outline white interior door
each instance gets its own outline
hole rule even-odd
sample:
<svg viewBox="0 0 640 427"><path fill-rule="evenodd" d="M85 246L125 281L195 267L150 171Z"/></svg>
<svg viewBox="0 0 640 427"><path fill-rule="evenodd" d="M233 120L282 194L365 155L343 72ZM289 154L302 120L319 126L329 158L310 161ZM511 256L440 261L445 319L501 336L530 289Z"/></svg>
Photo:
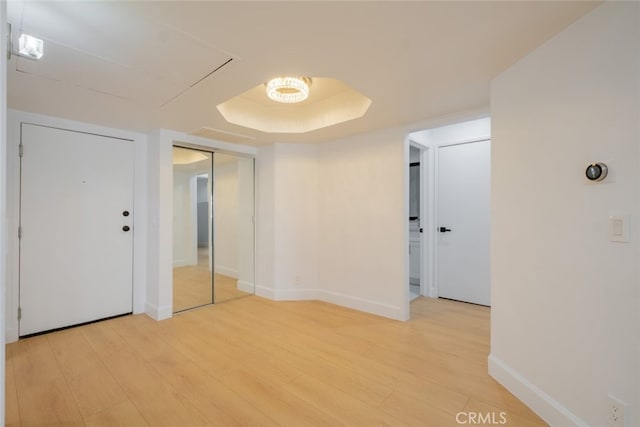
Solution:
<svg viewBox="0 0 640 427"><path fill-rule="evenodd" d="M133 212L133 145L131 141L23 123L21 137L23 148L21 167L20 310L19 335L26 335L132 312Z"/></svg>
<svg viewBox="0 0 640 427"><path fill-rule="evenodd" d="M440 147L438 151L438 290L440 297L486 305L490 305L490 140L478 142Z"/></svg>

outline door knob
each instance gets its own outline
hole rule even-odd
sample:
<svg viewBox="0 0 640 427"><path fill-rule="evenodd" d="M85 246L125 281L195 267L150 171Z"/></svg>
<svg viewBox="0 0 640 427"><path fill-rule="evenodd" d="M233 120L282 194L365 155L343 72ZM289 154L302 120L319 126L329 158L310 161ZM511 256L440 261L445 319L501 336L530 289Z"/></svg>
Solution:
<svg viewBox="0 0 640 427"><path fill-rule="evenodd" d="M130 227L126 225L122 227L122 229L124 232L128 232L130 229Z"/></svg>
<svg viewBox="0 0 640 427"><path fill-rule="evenodd" d="M439 231L443 233L446 232L451 232L452 230L445 227L441 227L440 226Z"/></svg>

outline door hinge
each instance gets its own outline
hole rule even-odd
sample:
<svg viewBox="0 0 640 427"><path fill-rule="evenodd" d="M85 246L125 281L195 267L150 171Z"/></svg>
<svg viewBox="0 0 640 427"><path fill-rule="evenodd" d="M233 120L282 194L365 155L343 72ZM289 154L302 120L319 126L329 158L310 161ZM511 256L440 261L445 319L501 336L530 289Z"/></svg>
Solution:
<svg viewBox="0 0 640 427"><path fill-rule="evenodd" d="M18 228L18 238L21 239L22 235L22 228L20 225Z"/></svg>
<svg viewBox="0 0 640 427"><path fill-rule="evenodd" d="M20 320L21 320L22 315L22 311L21 307L18 307L17 319Z"/></svg>
<svg viewBox="0 0 640 427"><path fill-rule="evenodd" d="M24 153L23 146L22 142L19 146L19 157L21 157L22 158Z"/></svg>

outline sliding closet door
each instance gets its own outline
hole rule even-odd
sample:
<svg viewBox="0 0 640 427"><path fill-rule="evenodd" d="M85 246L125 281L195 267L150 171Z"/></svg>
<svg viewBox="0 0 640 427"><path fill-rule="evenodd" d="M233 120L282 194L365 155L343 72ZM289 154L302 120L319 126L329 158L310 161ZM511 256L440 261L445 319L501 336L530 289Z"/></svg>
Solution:
<svg viewBox="0 0 640 427"><path fill-rule="evenodd" d="M173 147L174 198L173 241L173 311L178 312L213 303L223 302L254 293L254 159L233 155L179 147Z"/></svg>
<svg viewBox="0 0 640 427"><path fill-rule="evenodd" d="M179 147L173 147L173 182L174 186L173 199L174 210L173 221L173 311L177 312L213 303L212 246L212 231L211 227L212 209L212 153Z"/></svg>
<svg viewBox="0 0 640 427"><path fill-rule="evenodd" d="M214 266L215 270L214 285L214 302L219 303L254 293L254 159L227 154L214 153L214 207L213 211L214 219Z"/></svg>

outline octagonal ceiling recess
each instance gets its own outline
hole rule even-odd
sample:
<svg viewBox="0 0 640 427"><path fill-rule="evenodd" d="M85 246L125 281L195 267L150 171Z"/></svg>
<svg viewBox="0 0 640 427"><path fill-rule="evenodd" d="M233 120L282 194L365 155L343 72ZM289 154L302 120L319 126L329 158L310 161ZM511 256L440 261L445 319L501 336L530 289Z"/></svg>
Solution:
<svg viewBox="0 0 640 427"><path fill-rule="evenodd" d="M366 113L372 102L371 100L340 81L332 78L325 78L313 77L308 98L301 102L294 104L285 104L274 101L267 97L264 84L262 83L245 92L218 105L217 109L228 122L249 128L270 133L304 133L359 118Z"/></svg>

